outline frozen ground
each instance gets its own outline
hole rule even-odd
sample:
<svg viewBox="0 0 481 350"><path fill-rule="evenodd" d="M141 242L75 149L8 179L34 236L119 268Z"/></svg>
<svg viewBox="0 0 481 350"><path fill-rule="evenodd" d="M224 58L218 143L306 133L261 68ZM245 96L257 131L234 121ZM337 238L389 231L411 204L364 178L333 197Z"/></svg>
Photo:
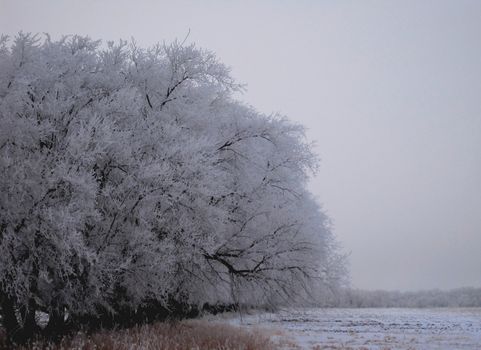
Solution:
<svg viewBox="0 0 481 350"><path fill-rule="evenodd" d="M303 349L393 349L444 349L448 350L465 349L481 349L481 308L456 309L452 308L441 308L439 309L307 309L285 310L277 314L248 315L231 320L232 323L239 323L247 327L258 327L271 329L276 337L284 344L284 348ZM292 343L284 341L287 337Z"/></svg>

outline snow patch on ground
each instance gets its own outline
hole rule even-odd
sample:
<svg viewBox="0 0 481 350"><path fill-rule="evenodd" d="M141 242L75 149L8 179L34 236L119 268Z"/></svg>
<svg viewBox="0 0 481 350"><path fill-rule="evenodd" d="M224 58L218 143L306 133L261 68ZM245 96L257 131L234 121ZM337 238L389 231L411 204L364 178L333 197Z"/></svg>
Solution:
<svg viewBox="0 0 481 350"><path fill-rule="evenodd" d="M441 308L439 309L288 309L275 314L271 313L236 316L227 321L232 324L237 324L247 327L263 328L271 332L274 339L285 349L364 349L368 350L403 349L419 349L423 350L438 349L481 349L481 308Z"/></svg>

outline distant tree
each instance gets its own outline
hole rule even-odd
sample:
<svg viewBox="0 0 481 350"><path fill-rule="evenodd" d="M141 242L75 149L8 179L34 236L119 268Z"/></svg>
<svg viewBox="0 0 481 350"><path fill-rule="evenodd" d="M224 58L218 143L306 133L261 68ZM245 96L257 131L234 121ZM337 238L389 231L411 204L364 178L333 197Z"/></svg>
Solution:
<svg viewBox="0 0 481 350"><path fill-rule="evenodd" d="M383 308L396 307L421 308L444 307L481 307L481 288L467 287L444 291L442 290L428 290L412 292L389 291L379 290L372 291L342 288L337 290L337 295L334 297L330 296L320 300L321 306L346 307L351 307L358 308L369 307L374 308L378 307Z"/></svg>
<svg viewBox="0 0 481 350"><path fill-rule="evenodd" d="M307 177L317 168L317 159L304 137L303 128L279 116L266 116L232 99L232 93L240 88L212 53L175 42L145 50L124 41L102 47L100 42L79 36L65 37L58 41L20 33L11 44L5 36L0 43L0 268L0 298L4 324L12 337L26 337L38 330L35 321L35 311L48 312L50 321L47 330L62 329L67 312L69 319L135 310L151 300L168 308L170 303L238 302L261 303L275 295L285 301L308 289L311 283L334 285L343 277L343 266L325 215L306 188Z"/></svg>

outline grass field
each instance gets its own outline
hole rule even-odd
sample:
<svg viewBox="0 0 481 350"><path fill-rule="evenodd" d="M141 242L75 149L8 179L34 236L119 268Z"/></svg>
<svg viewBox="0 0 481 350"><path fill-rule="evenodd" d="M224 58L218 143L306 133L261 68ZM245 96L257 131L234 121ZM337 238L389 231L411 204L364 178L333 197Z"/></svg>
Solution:
<svg viewBox="0 0 481 350"><path fill-rule="evenodd" d="M99 332L92 335L80 333L72 337L66 337L58 344L54 344L43 341L38 341L28 346L18 347L16 349L45 349L54 350L73 349L92 350L96 349L109 350L152 350L157 349L174 350L196 350L213 349L226 350L230 349L247 350L272 350L276 348L268 335L259 331L255 328L248 328L202 320L190 320L174 323L159 323L121 330ZM0 348L7 349L5 343Z"/></svg>
<svg viewBox="0 0 481 350"><path fill-rule="evenodd" d="M73 349L92 350L97 349L114 350L149 350L153 349L178 350L230 349L249 350L300 349L325 350L424 350L439 349L452 350L463 349L470 350L481 349L481 308L469 308L462 309L445 308L441 309L294 309L284 310L276 314L253 314L249 315L225 314L173 323L159 323L126 329L103 331L90 335L79 333L74 336L64 338L58 345L40 341L18 349ZM2 331L0 327L0 349L7 347L1 345Z"/></svg>

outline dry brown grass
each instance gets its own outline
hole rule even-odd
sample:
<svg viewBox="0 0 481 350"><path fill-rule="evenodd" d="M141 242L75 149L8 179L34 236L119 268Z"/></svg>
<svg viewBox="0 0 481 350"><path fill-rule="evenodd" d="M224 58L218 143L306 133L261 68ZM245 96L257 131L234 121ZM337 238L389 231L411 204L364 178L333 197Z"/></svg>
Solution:
<svg viewBox="0 0 481 350"><path fill-rule="evenodd" d="M277 348L268 336L259 330L250 330L230 325L200 320L190 320L173 324L165 323L159 323L115 331L104 331L90 335L80 333L72 337L66 337L58 345L44 342L36 342L28 347L22 347L17 349L40 349L59 350L68 349L97 350L149 350L154 349L177 350L194 350L211 349L228 350L232 349L245 350L271 350Z"/></svg>

